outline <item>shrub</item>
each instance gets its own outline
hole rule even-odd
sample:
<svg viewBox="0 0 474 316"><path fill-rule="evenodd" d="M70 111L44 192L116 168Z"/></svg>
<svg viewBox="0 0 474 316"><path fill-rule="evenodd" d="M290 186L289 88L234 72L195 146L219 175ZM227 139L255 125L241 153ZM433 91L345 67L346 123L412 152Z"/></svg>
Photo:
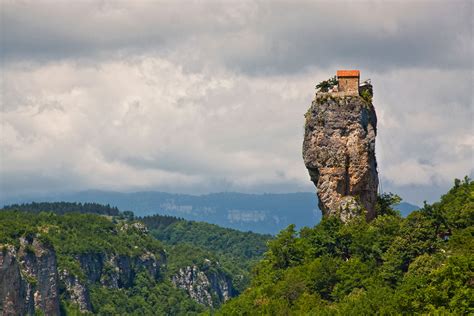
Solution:
<svg viewBox="0 0 474 316"><path fill-rule="evenodd" d="M372 94L367 90L363 90L362 89L361 96L366 102L371 103L372 103Z"/></svg>
<svg viewBox="0 0 474 316"><path fill-rule="evenodd" d="M330 78L327 80L322 81L318 84L316 85L316 89L317 89L322 92L328 92L330 89L338 84L338 81L335 75L334 77Z"/></svg>

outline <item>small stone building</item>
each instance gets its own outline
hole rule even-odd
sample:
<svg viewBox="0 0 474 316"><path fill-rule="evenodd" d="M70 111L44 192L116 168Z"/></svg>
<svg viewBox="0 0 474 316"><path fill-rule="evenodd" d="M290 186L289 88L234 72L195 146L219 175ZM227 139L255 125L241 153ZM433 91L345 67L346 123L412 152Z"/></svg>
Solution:
<svg viewBox="0 0 474 316"><path fill-rule="evenodd" d="M346 95L359 95L359 89L360 71L358 70L338 70L337 72L338 86L338 92L342 92Z"/></svg>

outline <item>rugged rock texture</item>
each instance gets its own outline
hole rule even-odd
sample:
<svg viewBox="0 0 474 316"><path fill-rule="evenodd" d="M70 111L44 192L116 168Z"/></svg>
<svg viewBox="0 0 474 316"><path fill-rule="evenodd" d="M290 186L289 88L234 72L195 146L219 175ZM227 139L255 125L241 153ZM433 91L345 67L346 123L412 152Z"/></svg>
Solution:
<svg viewBox="0 0 474 316"><path fill-rule="evenodd" d="M303 146L303 158L312 180L316 187L319 200L319 206L324 216L338 216L345 222L363 210L367 211L366 216L369 221L375 217L375 205L377 194L378 181L377 166L375 154L375 144L377 117L369 97L351 96L333 96L329 93L318 93L306 115L305 135ZM367 90L372 93L371 87Z"/></svg>
<svg viewBox="0 0 474 316"><path fill-rule="evenodd" d="M15 248L12 246L1 246L4 248L0 253L0 315L7 315L24 314L27 312L33 312L34 308L32 304L26 305L27 297L27 282L20 273L20 267ZM28 301L32 301L31 296Z"/></svg>
<svg viewBox="0 0 474 316"><path fill-rule="evenodd" d="M77 275L65 270L58 271L56 253L52 247L44 244L35 238L20 238L20 247L9 245L0 245L0 298L0 315L29 315L39 311L46 315L59 315L59 297L61 292L64 297L78 306L81 312L91 312L92 308L88 288L89 284L98 283L113 288L127 288L133 285L135 277L139 271L145 270L155 278L159 278L160 268L165 264L165 256L163 252L157 256L149 252L145 252L139 256L128 256L103 253L86 253L75 256L84 281Z"/></svg>
<svg viewBox="0 0 474 316"><path fill-rule="evenodd" d="M44 244L36 238L20 238L20 246L17 251L14 246L4 245L0 255L0 298L2 315L17 315L34 314L36 310L41 311L47 315L59 315L59 305L58 274L55 251L49 246Z"/></svg>
<svg viewBox="0 0 474 316"><path fill-rule="evenodd" d="M164 277L169 278L173 273L166 273L166 253L158 244L148 250L138 244L125 247L117 242L117 250L108 247L101 252L101 248L91 247L87 250L65 251L58 243L56 252L50 242L54 243L56 239L48 239L40 233L29 233L24 237L10 239L11 244L0 245L0 315L32 315L36 313L47 315L60 315L60 300L74 310L78 308L81 313L95 312L91 302L91 294L89 290L94 286L101 286L116 289L128 289L133 287L139 274L145 271L159 283ZM171 278L175 286L187 292L192 299L206 306L217 306L236 294L230 277L223 271L218 262L212 262L206 259L199 267L191 262L181 263L181 269ZM132 230L132 234L148 234L146 227L140 223L125 223L119 231ZM40 240L50 240L44 243Z"/></svg>
<svg viewBox="0 0 474 316"><path fill-rule="evenodd" d="M83 282L75 275L71 274L67 271L62 271L60 276L60 280L65 284L66 298L68 299L78 306L81 312L88 312L92 311L92 309L88 287L86 286L85 282Z"/></svg>
<svg viewBox="0 0 474 316"><path fill-rule="evenodd" d="M111 288L127 288L133 285L134 278L139 271L143 269L147 271L152 277L157 278L161 267L166 261L164 253L157 258L153 253L146 252L139 256L133 257L121 255L117 255L101 253L86 253L75 256L89 283L98 283Z"/></svg>
<svg viewBox="0 0 474 316"><path fill-rule="evenodd" d="M193 299L199 303L208 306L217 306L231 298L236 294L232 286L232 283L229 277L217 269L213 269L209 267L203 271L196 264L179 269L178 273L173 276L172 279L173 284L177 287L185 290L189 295Z"/></svg>

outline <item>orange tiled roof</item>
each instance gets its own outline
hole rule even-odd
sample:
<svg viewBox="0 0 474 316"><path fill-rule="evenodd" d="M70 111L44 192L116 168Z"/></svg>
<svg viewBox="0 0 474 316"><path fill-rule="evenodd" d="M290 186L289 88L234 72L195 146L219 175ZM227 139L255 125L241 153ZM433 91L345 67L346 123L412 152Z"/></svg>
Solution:
<svg viewBox="0 0 474 316"><path fill-rule="evenodd" d="M338 70L337 73L337 77L360 77L360 71L358 70Z"/></svg>

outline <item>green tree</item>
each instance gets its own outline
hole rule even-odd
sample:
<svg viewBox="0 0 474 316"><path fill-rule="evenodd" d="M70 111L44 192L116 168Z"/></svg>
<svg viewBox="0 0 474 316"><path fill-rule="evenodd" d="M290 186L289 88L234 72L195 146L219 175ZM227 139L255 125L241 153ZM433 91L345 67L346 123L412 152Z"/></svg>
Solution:
<svg viewBox="0 0 474 316"><path fill-rule="evenodd" d="M283 230L277 235L275 239L270 241L268 245L267 259L272 263L273 267L277 269L281 269L289 267L301 261L303 255L303 251L298 247L297 242L296 233L294 224L290 224L287 228Z"/></svg>

